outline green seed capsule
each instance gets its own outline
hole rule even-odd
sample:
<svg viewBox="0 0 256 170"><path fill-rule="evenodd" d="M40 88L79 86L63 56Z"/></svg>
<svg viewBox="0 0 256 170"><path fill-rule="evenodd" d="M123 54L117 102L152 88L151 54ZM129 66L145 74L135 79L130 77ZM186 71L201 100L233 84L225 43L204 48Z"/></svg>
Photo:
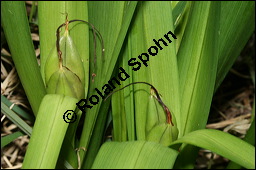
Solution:
<svg viewBox="0 0 256 170"><path fill-rule="evenodd" d="M63 67L54 73L53 74L48 82L46 90L47 90L47 93L52 94L63 94L67 96L73 97L79 99L83 98L84 94L84 91L83 86L81 82L77 76L75 74L64 67Z"/></svg>
<svg viewBox="0 0 256 170"><path fill-rule="evenodd" d="M62 94L80 99L84 97L85 90L84 87L85 82L84 67L78 52L72 39L69 35L67 29L63 36L59 40L59 44L60 50L62 54L58 57L57 47L55 46L47 59L45 67L45 80L47 93L52 94Z"/></svg>
<svg viewBox="0 0 256 170"><path fill-rule="evenodd" d="M69 35L67 31L64 36L60 40L60 49L62 53L63 63L63 65L71 71L78 76L84 86L85 80L84 73L84 69L82 61L80 56L74 43L72 39Z"/></svg>
<svg viewBox="0 0 256 170"><path fill-rule="evenodd" d="M105 99L105 100L110 96L116 92L121 90L131 85L138 84L140 83L145 84L151 86L151 95L148 102L147 112L147 116L145 128L146 134L146 138L148 141L152 141L163 144L165 146L169 146L173 141L177 139L178 135L177 123L176 122L174 115L171 115L171 113L169 109L164 103L161 98L156 88L152 85L146 82L133 82L109 94Z"/></svg>
<svg viewBox="0 0 256 170"><path fill-rule="evenodd" d="M146 133L146 139L149 141L157 142L166 146L170 145L173 141L177 139L178 135L178 131L176 121L174 115L173 116L172 120L174 124L174 127L171 122L169 124L167 118L168 118L165 111L161 106L155 97L151 96L153 92L151 90L151 95L149 99L148 106L147 114Z"/></svg>

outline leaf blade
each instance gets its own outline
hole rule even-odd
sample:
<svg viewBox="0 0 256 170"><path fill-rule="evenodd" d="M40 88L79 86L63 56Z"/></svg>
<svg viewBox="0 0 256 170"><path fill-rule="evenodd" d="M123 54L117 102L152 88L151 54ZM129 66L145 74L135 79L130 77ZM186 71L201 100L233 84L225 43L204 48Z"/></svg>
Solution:
<svg viewBox="0 0 256 170"><path fill-rule="evenodd" d="M19 131L14 133L1 137L1 148L3 148L3 147L11 142L17 138L24 135L22 132Z"/></svg>
<svg viewBox="0 0 256 170"><path fill-rule="evenodd" d="M29 25L26 14L25 6L25 2L17 1L6 1L1 3L1 17L5 35L12 55L12 57L20 79L25 91L34 114L36 116L42 99L46 93L45 89L36 58L31 36Z"/></svg>
<svg viewBox="0 0 256 170"><path fill-rule="evenodd" d="M133 142L108 142L103 145L100 150L98 154L92 167L92 169L100 169L104 168L111 169L148 169L146 168L155 169L171 169L173 165L178 152L175 150L170 149L159 144L158 143L142 141L135 141ZM148 154L149 152L150 150L150 154Z"/></svg>
<svg viewBox="0 0 256 170"><path fill-rule="evenodd" d="M240 164L248 169L255 168L255 147L244 141L236 137L224 132L218 130L208 129L204 129L200 130L194 131L173 142L171 146L180 143L185 143L208 149L233 161Z"/></svg>

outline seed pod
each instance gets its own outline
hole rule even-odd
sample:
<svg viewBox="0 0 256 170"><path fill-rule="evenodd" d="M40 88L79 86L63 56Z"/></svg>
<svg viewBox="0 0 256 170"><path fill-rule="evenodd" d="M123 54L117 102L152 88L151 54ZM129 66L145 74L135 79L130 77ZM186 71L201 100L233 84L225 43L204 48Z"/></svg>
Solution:
<svg viewBox="0 0 256 170"><path fill-rule="evenodd" d="M178 131L177 126L173 126L170 124L166 123L162 123L162 124L157 125L154 127L152 129L146 137L146 140L151 141L158 143L159 143L165 146L169 146L172 142L176 140L178 136Z"/></svg>
<svg viewBox="0 0 256 170"><path fill-rule="evenodd" d="M49 82L48 80L47 88L46 89L48 94L63 94L67 96L70 96L75 98L80 99L84 97L84 91L83 86L77 75L75 75L75 74L64 67L63 67L51 75Z"/></svg>
<svg viewBox="0 0 256 170"><path fill-rule="evenodd" d="M173 127L171 123L167 123L167 119L166 112L153 95L155 91L151 91L151 95L149 99L148 106L147 116L146 129L146 140L151 141L152 141L163 144L165 146L166 146L170 145L173 141L177 139L178 135L178 131L177 126L174 115L172 120L174 124L174 126Z"/></svg>
<svg viewBox="0 0 256 170"><path fill-rule="evenodd" d="M57 47L55 46L53 47L46 61L45 66L45 79L46 87L50 78L53 74L54 73L59 70L59 60L57 52ZM60 41L64 38L62 37Z"/></svg>
<svg viewBox="0 0 256 170"><path fill-rule="evenodd" d="M47 59L45 67L45 77L46 87L47 93L52 94L62 94L66 95L80 99L84 97L85 90L84 88L85 80L84 69L83 64L74 43L72 39L69 35L67 29L63 36L59 40L59 49L61 53L58 56L57 47L55 46Z"/></svg>
<svg viewBox="0 0 256 170"><path fill-rule="evenodd" d="M164 103L161 98L156 88L152 85L146 82L133 82L109 94L104 100L105 100L110 96L116 92L121 90L131 85L140 83L145 84L151 86L151 98L149 98L147 113L147 121L145 129L146 131L146 138L147 140L157 142L162 144L166 146L171 145L172 141L176 140L178 136L178 132L177 125L174 115L171 115L171 113L169 109ZM158 102L157 104L153 101L155 100ZM162 108L158 108L161 104Z"/></svg>
<svg viewBox="0 0 256 170"><path fill-rule="evenodd" d="M85 81L84 70L83 64L81 58L73 41L71 37L69 36L68 31L66 31L63 37L60 38L60 49L62 53L62 64L71 71L78 76L84 86Z"/></svg>

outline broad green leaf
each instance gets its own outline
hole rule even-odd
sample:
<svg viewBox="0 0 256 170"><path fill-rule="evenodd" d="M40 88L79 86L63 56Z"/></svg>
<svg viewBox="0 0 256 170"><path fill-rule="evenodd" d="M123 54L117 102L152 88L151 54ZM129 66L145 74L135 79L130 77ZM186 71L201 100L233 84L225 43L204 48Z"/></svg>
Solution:
<svg viewBox="0 0 256 170"><path fill-rule="evenodd" d="M176 115L178 124L180 124L179 133L179 137L181 137L187 133L199 129L205 128L207 122L214 89L214 85L217 71L219 39L218 30L219 30L220 2L199 1L197 2L192 2L186 26L177 55L180 80L180 85L181 107L180 115ZM194 165L195 157L197 150L192 148L194 146L190 146L183 149L176 162L176 168L190 168ZM188 157L191 159L186 159Z"/></svg>
<svg viewBox="0 0 256 170"><path fill-rule="evenodd" d="M151 83L157 90L161 95L162 100L171 112L174 125L179 129L180 127L178 118L180 114L180 101L179 86L178 67L175 47L176 45L176 36L172 33L174 33L174 25L171 6L171 2L156 2L150 1L142 4L143 16L143 32L145 45L147 50L142 52L146 52L149 54L149 58L148 67L146 68L146 72L150 77L147 82ZM135 93L135 97L139 100L144 100L141 98L139 99L139 94ZM143 114L139 110L136 114ZM160 111L164 112L163 107ZM139 78L145 75L141 74ZM162 40L164 40L164 44ZM147 98L149 97L147 94Z"/></svg>
<svg viewBox="0 0 256 170"><path fill-rule="evenodd" d="M202 130L198 130L187 134L181 138L174 142L173 142L171 146L176 144L183 143L194 145L203 148L210 150L216 153L237 163L249 169L254 169L255 167L255 147L244 141L236 137L224 132L218 130L208 129L204 129Z"/></svg>
<svg viewBox="0 0 256 170"><path fill-rule="evenodd" d="M35 122L33 130L23 164L23 168L47 168L45 169L55 168L56 164L63 141L69 124L63 120L68 117L70 119L73 114L70 110L74 110L76 106L77 99L70 97L62 95L51 94L47 94L43 99L39 109L39 113Z"/></svg>
<svg viewBox="0 0 256 170"><path fill-rule="evenodd" d="M178 53L178 61L180 77L181 107L181 115L177 115L180 121L181 127L179 136L182 136L187 133L205 127L207 121L214 88L215 79L217 70L218 54L218 35L220 7L220 2L193 2L191 7L188 21Z"/></svg>
<svg viewBox="0 0 256 170"><path fill-rule="evenodd" d="M108 142L103 145L102 146L93 164L92 169L171 169L173 166L176 157L178 153L177 151L153 142L139 141L135 141L133 142Z"/></svg>
<svg viewBox="0 0 256 170"><path fill-rule="evenodd" d="M3 147L11 142L17 138L24 135L22 132L19 131L14 133L1 137L1 148L3 148Z"/></svg>
<svg viewBox="0 0 256 170"><path fill-rule="evenodd" d="M45 94L45 90L42 78L40 75L40 71L38 65L31 37L29 25L25 7L25 2L21 1L2 1L1 4L1 22L3 26L4 31L11 53L14 63L23 87L26 93L26 95L32 108L33 112L35 116L37 115L40 103Z"/></svg>
<svg viewBox="0 0 256 170"><path fill-rule="evenodd" d="M255 2L251 1L222 1L221 4L220 31L219 29L220 43L220 47L219 45L220 51L219 55L218 68L217 77L215 85L215 91L216 91L232 66L238 56L243 49L255 29Z"/></svg>
<svg viewBox="0 0 256 170"><path fill-rule="evenodd" d="M63 141L63 143L60 150L58 159L56 165L55 169L77 169L78 167L78 162L77 151L76 149L78 148L74 148L71 143L73 142L69 140L73 138L69 138L68 135L70 134L66 133L66 135Z"/></svg>

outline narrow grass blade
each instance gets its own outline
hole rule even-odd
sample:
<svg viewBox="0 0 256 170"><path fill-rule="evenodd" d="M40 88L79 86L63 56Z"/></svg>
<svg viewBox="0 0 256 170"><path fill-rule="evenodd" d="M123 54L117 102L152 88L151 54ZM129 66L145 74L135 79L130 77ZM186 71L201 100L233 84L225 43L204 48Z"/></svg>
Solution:
<svg viewBox="0 0 256 170"><path fill-rule="evenodd" d="M19 132L16 132L12 134L11 134L1 137L1 148L2 148L17 138L24 135L22 132L18 131Z"/></svg>
<svg viewBox="0 0 256 170"><path fill-rule="evenodd" d="M170 169L173 167L174 161L178 153L177 151L153 142L136 141L134 142L108 142L103 145L102 146L98 154L92 167L92 169ZM150 155L149 153L150 150Z"/></svg>
<svg viewBox="0 0 256 170"><path fill-rule="evenodd" d="M129 75L131 75L131 78L123 83L123 86L128 84L132 82L139 82L137 81L145 82L149 82L150 74L149 70L142 63L138 71L131 70L134 68L129 66L128 65L128 61L134 58L136 59L141 53L146 52L147 48L145 42L143 31L144 31L143 20L143 6L144 2L139 2L138 3L134 16L133 20L130 27L127 38L127 46L126 48L127 54L124 53L123 60L123 64L124 68L128 68ZM133 124L134 128L134 132L129 132L135 134L135 140L145 140L146 138L145 128L146 124L146 111L147 104L145 101L149 96L150 88L143 84L137 84L132 86L131 86L124 90L125 96L125 102L130 104L134 106L126 109L127 119L128 120L127 125L129 128ZM128 106L123 104L123 107ZM128 111L132 108L131 112ZM120 128L119 126L115 128ZM130 131L133 129L128 129ZM133 118L133 120L130 119Z"/></svg>
<svg viewBox="0 0 256 170"><path fill-rule="evenodd" d="M32 132L32 128L23 120L13 111L5 104L2 101L1 103L1 112L3 113L15 124L25 133L30 136Z"/></svg>
<svg viewBox="0 0 256 170"><path fill-rule="evenodd" d="M180 17L182 14L187 2L185 1L179 1L175 6L172 11L173 19L174 23L178 23L178 21Z"/></svg>
<svg viewBox="0 0 256 170"><path fill-rule="evenodd" d="M111 102L112 104L113 132L113 139L116 141L134 141L136 138L135 116L134 103L134 99L133 86L128 86L128 87L120 91L115 94L113 94ZM131 29L128 34L124 44L127 44L126 48L121 52L120 56L124 56L121 59L119 67L121 66L127 73L127 74L131 76L126 81L122 82L119 88L121 88L126 85L133 82L133 70L127 64L129 60L132 53L130 40L130 36L133 29Z"/></svg>
<svg viewBox="0 0 256 170"><path fill-rule="evenodd" d="M251 143L249 144L255 145L255 115L254 117L255 113L255 99L254 101L252 111L251 123L250 127L247 132L244 138L245 141Z"/></svg>
<svg viewBox="0 0 256 170"><path fill-rule="evenodd" d="M29 23L32 23L32 19L33 17L36 13L36 8L37 8L36 4L37 2L36 1L32 1L32 5L29 17Z"/></svg>
<svg viewBox="0 0 256 170"><path fill-rule="evenodd" d="M191 7L192 1L187 1L186 5L182 13L178 15L178 16L175 21L175 17L174 20L175 32L174 32L177 37L176 44L176 53L178 53L181 42L183 38L184 33L188 20ZM173 13L174 16L177 13ZM175 10L176 6L174 9ZM181 0L180 2L182 2Z"/></svg>
<svg viewBox="0 0 256 170"><path fill-rule="evenodd" d="M40 75L40 71L38 66L34 49L30 33L30 30L26 13L25 2L19 1L2 1L1 4L1 20L6 38L12 55L12 57L20 79L25 91L33 111L34 115L37 115L40 104L42 99L45 94L45 89L42 78Z"/></svg>
<svg viewBox="0 0 256 170"><path fill-rule="evenodd" d="M125 111L125 115L127 134L127 140L130 141L134 141L136 138L135 114L134 95L134 87L132 86L130 86L121 91L123 91L124 102L122 107L124 107ZM131 56L132 52L131 47L132 45L130 40L128 44L128 46L125 50L123 56L123 63L122 61L123 67L131 77L122 84L123 86L133 82L134 77L133 76L133 70L127 64L130 58L125 56ZM121 85L120 87L122 87Z"/></svg>
<svg viewBox="0 0 256 170"><path fill-rule="evenodd" d="M14 105L11 110L12 110L18 114L20 116L27 120L28 120L33 123L35 119L33 115L30 115L30 114L26 112L18 106L13 104L14 103L12 103L5 97L1 95L1 100L6 106L11 107L13 105Z"/></svg>
<svg viewBox="0 0 256 170"><path fill-rule="evenodd" d="M116 97L113 97L111 101L112 103L112 108L113 126L113 140L116 141L122 142L123 141L127 141L127 128L126 115L124 103L124 92L122 91L120 91L113 95ZM122 88L122 84L123 84L122 82L121 86Z"/></svg>
<svg viewBox="0 0 256 170"><path fill-rule="evenodd" d="M172 145L180 143L185 143L197 146L203 148L208 149L216 153L237 163L249 169L254 169L255 167L255 147L244 141L236 137L224 132L218 130L208 129L204 129L202 130L198 130L190 133L186 135L174 142L173 143Z"/></svg>

